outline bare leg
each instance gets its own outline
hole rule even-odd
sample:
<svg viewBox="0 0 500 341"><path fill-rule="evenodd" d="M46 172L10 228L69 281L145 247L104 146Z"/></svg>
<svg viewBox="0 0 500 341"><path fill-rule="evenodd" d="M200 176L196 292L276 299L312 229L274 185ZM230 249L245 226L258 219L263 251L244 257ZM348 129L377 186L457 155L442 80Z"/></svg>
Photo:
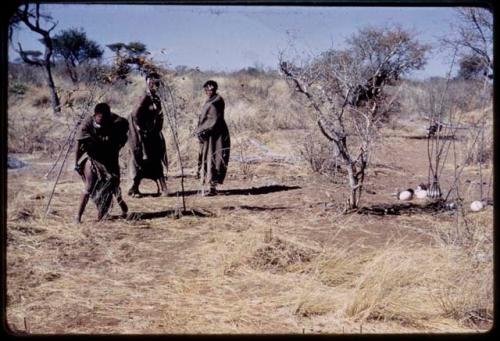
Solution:
<svg viewBox="0 0 500 341"><path fill-rule="evenodd" d="M124 200L123 199L120 187L118 187L116 192L115 194L117 202L120 207L122 211L122 217L126 218L128 211L128 207Z"/></svg>
<svg viewBox="0 0 500 341"><path fill-rule="evenodd" d="M209 192L212 196L213 195L217 194L216 185L216 183L214 182L210 182L210 190Z"/></svg>
<svg viewBox="0 0 500 341"><path fill-rule="evenodd" d="M159 195L160 195L160 189L159 180L154 180L157 187L157 190L156 194Z"/></svg>
<svg viewBox="0 0 500 341"><path fill-rule="evenodd" d="M81 223L81 218L82 216L89 199L90 195L89 193L85 192L83 192L80 198L80 202L78 212L76 216L75 217L75 223Z"/></svg>
<svg viewBox="0 0 500 341"><path fill-rule="evenodd" d="M160 177L158 181L159 181L162 193L162 196L168 196L168 193L166 181L164 177Z"/></svg>
<svg viewBox="0 0 500 341"><path fill-rule="evenodd" d="M81 218L83 214L87 204L96 181L96 178L92 171L91 167L91 163L87 160L83 167L83 176L82 176L85 186L84 190L80 198L80 202L77 215L76 215L75 220L76 224L81 222Z"/></svg>
<svg viewBox="0 0 500 341"><path fill-rule="evenodd" d="M210 182L210 188L209 192L208 192L203 196L213 196L217 195L216 184L215 182L211 181Z"/></svg>
<svg viewBox="0 0 500 341"><path fill-rule="evenodd" d="M139 179L135 179L134 178L132 187L129 189L128 194L130 196L134 196L132 197L139 196L140 196L139 185L141 180Z"/></svg>

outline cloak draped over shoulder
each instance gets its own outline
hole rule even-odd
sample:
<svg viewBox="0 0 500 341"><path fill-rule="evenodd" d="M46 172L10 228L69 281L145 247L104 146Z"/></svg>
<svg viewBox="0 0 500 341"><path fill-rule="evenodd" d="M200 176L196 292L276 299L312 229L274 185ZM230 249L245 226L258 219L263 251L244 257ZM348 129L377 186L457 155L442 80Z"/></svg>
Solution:
<svg viewBox="0 0 500 341"><path fill-rule="evenodd" d="M120 149L124 146L127 140L127 133L129 128L127 120L111 112L108 123L99 128L95 123L92 115L85 119L76 137L77 143L77 149L76 160L77 164L82 170L87 161L91 163L92 170L97 178L95 185L90 194L99 211L106 211L111 203L112 195L118 191L120 182L119 153ZM83 170L80 174L83 176Z"/></svg>
<svg viewBox="0 0 500 341"><path fill-rule="evenodd" d="M168 162L165 141L162 131L163 123L163 116L160 98L155 95L148 92L141 100L137 108L133 111L129 117L129 124L130 130L129 137L130 157L129 166L131 178L135 180L146 179L158 180L164 176L163 165L166 172L168 169Z"/></svg>
<svg viewBox="0 0 500 341"><path fill-rule="evenodd" d="M225 104L223 98L218 94L206 100L199 115L198 125L194 132L198 135L200 142L200 152L199 156L201 163L203 178L204 180L214 184L223 184L226 175L230 152L230 137L228 128L224 118L224 114Z"/></svg>

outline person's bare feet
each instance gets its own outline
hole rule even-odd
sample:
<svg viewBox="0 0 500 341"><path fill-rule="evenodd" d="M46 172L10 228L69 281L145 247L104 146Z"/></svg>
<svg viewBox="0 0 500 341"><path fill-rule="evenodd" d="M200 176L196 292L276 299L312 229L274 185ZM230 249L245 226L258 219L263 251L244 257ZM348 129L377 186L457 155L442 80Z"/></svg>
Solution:
<svg viewBox="0 0 500 341"><path fill-rule="evenodd" d="M207 196L205 197L212 196L216 196L217 194L217 190L215 188L211 188L209 191L204 193L203 196Z"/></svg>
<svg viewBox="0 0 500 341"><path fill-rule="evenodd" d="M139 188L133 187L132 187L128 190L127 194L132 197L137 198L142 196L138 189Z"/></svg>

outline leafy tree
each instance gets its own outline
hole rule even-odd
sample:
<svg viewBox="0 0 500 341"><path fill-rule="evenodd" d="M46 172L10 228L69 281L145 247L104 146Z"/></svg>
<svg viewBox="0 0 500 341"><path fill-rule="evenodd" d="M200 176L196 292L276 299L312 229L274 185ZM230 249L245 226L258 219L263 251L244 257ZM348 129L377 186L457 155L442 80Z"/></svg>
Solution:
<svg viewBox="0 0 500 341"><path fill-rule="evenodd" d="M126 44L120 42L118 43L117 43L106 45L111 51L115 52L115 54L119 55L124 48L125 50Z"/></svg>
<svg viewBox="0 0 500 341"><path fill-rule="evenodd" d="M100 59L104 52L96 42L88 39L83 29L72 28L70 29L61 31L61 32L54 36L53 40L54 48L54 54L65 61L67 70L73 82L78 82L78 75L76 71L77 66L87 61Z"/></svg>
<svg viewBox="0 0 500 341"><path fill-rule="evenodd" d="M140 42L130 42L129 44L125 46L125 48L128 52L131 57L138 57L142 55L147 53L146 45Z"/></svg>

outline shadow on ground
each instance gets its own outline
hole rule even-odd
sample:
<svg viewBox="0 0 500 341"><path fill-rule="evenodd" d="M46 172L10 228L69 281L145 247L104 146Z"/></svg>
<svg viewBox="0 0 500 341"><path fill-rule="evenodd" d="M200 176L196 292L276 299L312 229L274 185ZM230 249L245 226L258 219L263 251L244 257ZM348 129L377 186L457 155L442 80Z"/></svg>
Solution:
<svg viewBox="0 0 500 341"><path fill-rule="evenodd" d="M278 207L258 206L252 206L243 205L239 206L226 206L221 208L224 210L229 210L229 211L241 209L245 210L256 211L266 211L285 210L290 209L290 207L281 207L283 206Z"/></svg>
<svg viewBox="0 0 500 341"><path fill-rule="evenodd" d="M176 210L167 210L156 212L130 212L125 219L128 220L144 220L162 218L166 217L173 218L180 218L185 216L198 217L210 217L214 215L212 212L206 210L200 209L188 209L184 211ZM123 219L123 217L118 215L113 215L108 217L109 220Z"/></svg>
<svg viewBox="0 0 500 341"><path fill-rule="evenodd" d="M383 204L375 205L367 207L361 207L357 212L358 214L373 215L400 215L404 214L408 215L421 213L426 214L433 214L440 213L446 211L451 211L456 209L455 207L442 201L436 201L431 203L423 204L408 203L388 204Z"/></svg>
<svg viewBox="0 0 500 341"><path fill-rule="evenodd" d="M227 196L232 195L256 195L267 194L275 192L287 191L302 188L299 186L291 186L275 185L270 186L255 187L244 189L237 189L219 190L217 195L223 195ZM185 191L183 196L189 196L198 195L202 192L198 191ZM176 191L178 192L169 193L168 197L174 197L181 196L181 191Z"/></svg>
<svg viewBox="0 0 500 341"><path fill-rule="evenodd" d="M401 137L406 139L421 140L427 140L429 139L427 135L410 135L406 136L401 136ZM439 138L439 140L444 140L449 141L447 140L452 140L459 141L464 139L455 135L440 135ZM437 139L437 137L432 137L435 139Z"/></svg>
<svg viewBox="0 0 500 341"><path fill-rule="evenodd" d="M136 194L135 196L127 195L130 197L136 198L153 197L160 197L161 193L153 192L140 192L140 194Z"/></svg>

